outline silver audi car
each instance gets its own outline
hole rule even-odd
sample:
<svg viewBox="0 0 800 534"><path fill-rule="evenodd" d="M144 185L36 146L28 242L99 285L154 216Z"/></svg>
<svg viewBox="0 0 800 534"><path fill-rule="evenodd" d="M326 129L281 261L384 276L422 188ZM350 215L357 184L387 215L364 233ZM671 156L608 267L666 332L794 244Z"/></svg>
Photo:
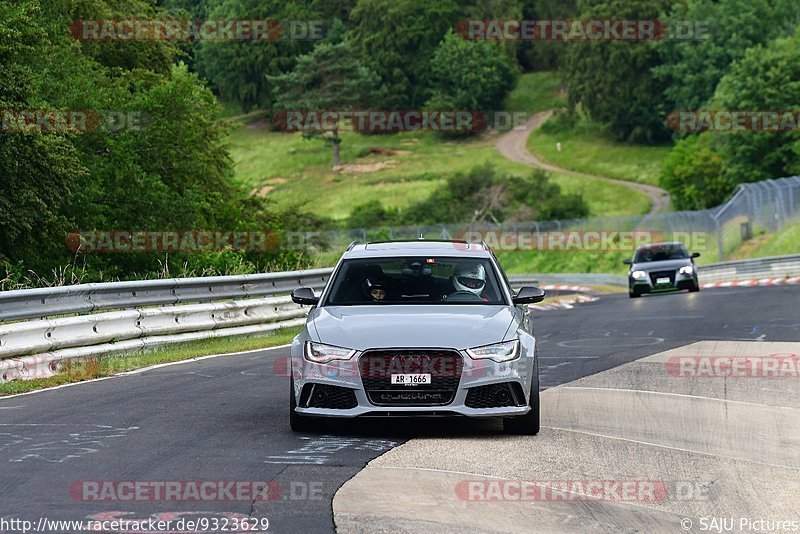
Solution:
<svg viewBox="0 0 800 534"><path fill-rule="evenodd" d="M400 242L354 243L348 247L319 296L309 287L296 288L291 297L295 303L312 306L302 331L294 338L291 347L290 425L295 432L321 430L322 418L388 416L445 416L500 417L507 432L518 434L536 434L539 429L539 384L536 342L528 304L543 300L544 290L527 286L514 293L495 256L484 243L421 240Z"/></svg>

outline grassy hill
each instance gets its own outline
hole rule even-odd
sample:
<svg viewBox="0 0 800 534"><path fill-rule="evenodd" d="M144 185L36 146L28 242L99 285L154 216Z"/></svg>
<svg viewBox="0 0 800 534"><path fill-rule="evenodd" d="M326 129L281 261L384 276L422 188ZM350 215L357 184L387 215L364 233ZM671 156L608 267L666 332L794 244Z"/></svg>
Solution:
<svg viewBox="0 0 800 534"><path fill-rule="evenodd" d="M345 219L354 205L376 199L391 207L404 207L424 199L451 174L466 171L474 166L490 162L503 172L522 174L530 172L529 167L506 160L494 148L498 133L487 134L460 141L450 140L430 132L365 135L342 133L341 154L343 169L334 171L331 167L332 158L330 145L322 140L306 140L298 133L270 132L261 118L251 115L248 123L240 122L230 134L229 143L236 170L236 179L257 194L265 195L282 208L309 207L335 219ZM554 173L552 179L566 191L583 193L593 215L604 216L641 214L649 210L649 200L643 194L600 180L583 179ZM523 75L514 91L508 96L506 109L532 113L565 103L556 74L545 72Z"/></svg>

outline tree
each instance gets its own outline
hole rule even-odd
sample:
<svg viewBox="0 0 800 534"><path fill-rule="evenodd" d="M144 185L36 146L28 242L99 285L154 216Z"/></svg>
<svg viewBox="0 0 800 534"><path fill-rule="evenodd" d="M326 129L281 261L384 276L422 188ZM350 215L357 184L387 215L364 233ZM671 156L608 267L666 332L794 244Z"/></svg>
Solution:
<svg viewBox="0 0 800 534"><path fill-rule="evenodd" d="M665 109L660 85L650 70L659 64L659 57L651 41L608 41L579 41L568 43L563 72L569 91L569 105L574 108L578 103L592 119L608 124L612 133L619 139L651 143L667 137L668 133L664 126ZM583 0L578 4L581 8L581 19L621 20L630 19L657 19L670 3L668 0L610 0L606 2L593 2Z"/></svg>
<svg viewBox="0 0 800 534"><path fill-rule="evenodd" d="M706 21L712 33L705 38L691 39L664 39L656 43L656 48L661 56L663 64L653 67L657 79L665 85L664 94L675 110L696 110L704 106L714 93L718 83L732 63L742 58L748 48L791 33L785 22L794 20L795 27L800 16L800 3L795 1L775 0L727 0L723 2L708 0L690 0L685 3L676 3L668 20L673 21Z"/></svg>
<svg viewBox="0 0 800 534"><path fill-rule="evenodd" d="M562 193L560 186L549 181L549 175L541 170L534 170L526 177L499 174L491 164L473 167L466 173L457 173L449 177L444 185L434 191L429 198L409 208L402 216L403 220L419 224L430 224L472 222L488 222L546 220L583 217L589 214L588 206L580 195Z"/></svg>
<svg viewBox="0 0 800 534"><path fill-rule="evenodd" d="M320 42L311 53L298 58L296 67L290 72L279 76L268 76L269 82L274 85L275 103L273 109L277 111L341 111L365 109L380 97L376 89L380 82L377 74L363 64L359 59L348 42ZM338 125L335 125L329 135L324 138L331 143L333 148L333 167L340 166L340 139ZM323 133L318 131L304 131L306 135L315 136Z"/></svg>
<svg viewBox="0 0 800 534"><path fill-rule="evenodd" d="M278 75L293 69L297 56L312 50L313 41L274 37L258 41L201 41L196 50L197 68L199 73L210 81L213 87L222 99L239 102L245 111L257 108L268 109L273 102L273 91L265 75ZM221 0L209 9L208 18L220 20L228 19L289 21L296 20L313 20L317 17L305 2L278 0Z"/></svg>
<svg viewBox="0 0 800 534"><path fill-rule="evenodd" d="M715 135L709 131L699 135L694 135L678 142L665 160L659 184L670 193L671 201L676 209L683 210L707 209L720 204L726 199L733 187L732 183L723 175L724 161L715 144Z"/></svg>
<svg viewBox="0 0 800 534"><path fill-rule="evenodd" d="M33 1L14 4L0 2L0 108L2 112L0 134L0 261L18 262L24 260L28 268L37 268L42 266L54 242L61 244L68 223L61 213L62 204L70 197L70 179L86 172L67 134L12 131L10 114L15 110L41 109L42 102L35 93L36 75L31 65L38 54L44 54L48 44L46 34L38 21L41 12Z"/></svg>
<svg viewBox="0 0 800 534"><path fill-rule="evenodd" d="M766 111L786 111L796 113L800 106L800 27L792 37L774 40L765 46L757 46L748 50L743 58L734 64L720 82L709 106L713 109ZM733 131L720 136L724 139L721 150L725 161L725 176L733 184L800 174L800 132L796 126L790 126L780 131Z"/></svg>
<svg viewBox="0 0 800 534"><path fill-rule="evenodd" d="M453 27L459 16L458 6L451 0L432 1L426 0L359 0L349 17L352 25L349 40L362 61L379 75L387 98L387 106L392 109L418 109L430 98L430 61L443 36Z"/></svg>
<svg viewBox="0 0 800 534"><path fill-rule="evenodd" d="M431 59L432 89L434 95L426 107L433 109L496 110L502 108L503 101L516 82L518 74L516 66L498 43L466 40L449 31Z"/></svg>

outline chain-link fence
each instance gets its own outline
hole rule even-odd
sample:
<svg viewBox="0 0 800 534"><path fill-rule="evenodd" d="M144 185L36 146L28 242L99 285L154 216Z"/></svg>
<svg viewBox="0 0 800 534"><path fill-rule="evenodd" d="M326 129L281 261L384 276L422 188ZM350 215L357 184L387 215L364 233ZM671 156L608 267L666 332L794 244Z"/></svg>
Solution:
<svg viewBox="0 0 800 534"><path fill-rule="evenodd" d="M588 250L591 242L596 250L604 250L604 242L612 242L619 246L620 240L628 240L630 245L616 250L627 250L642 242L681 241L691 248L716 254L718 261L723 261L745 241L762 232L775 232L800 216L800 176L791 177L739 185L729 200L719 207L697 211L684 211L628 217L597 217L581 219L546 221L424 225L312 232L289 232L286 236L286 246L340 251L352 241L373 241L407 239L466 239L472 241L485 239L493 249L504 250L511 246L528 250ZM569 249L570 243L578 248Z"/></svg>

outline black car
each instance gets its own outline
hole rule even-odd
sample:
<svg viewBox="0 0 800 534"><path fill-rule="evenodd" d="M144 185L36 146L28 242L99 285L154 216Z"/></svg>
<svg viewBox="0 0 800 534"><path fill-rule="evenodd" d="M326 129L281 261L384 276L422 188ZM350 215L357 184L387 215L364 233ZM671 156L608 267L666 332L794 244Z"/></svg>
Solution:
<svg viewBox="0 0 800 534"><path fill-rule="evenodd" d="M631 266L628 275L630 298L635 298L644 293L672 291L687 289L691 292L696 292L700 289L697 276L697 272L693 259L700 256L699 252L690 254L681 242L665 242L648 244L638 247L632 260L626 259L624 263Z"/></svg>

